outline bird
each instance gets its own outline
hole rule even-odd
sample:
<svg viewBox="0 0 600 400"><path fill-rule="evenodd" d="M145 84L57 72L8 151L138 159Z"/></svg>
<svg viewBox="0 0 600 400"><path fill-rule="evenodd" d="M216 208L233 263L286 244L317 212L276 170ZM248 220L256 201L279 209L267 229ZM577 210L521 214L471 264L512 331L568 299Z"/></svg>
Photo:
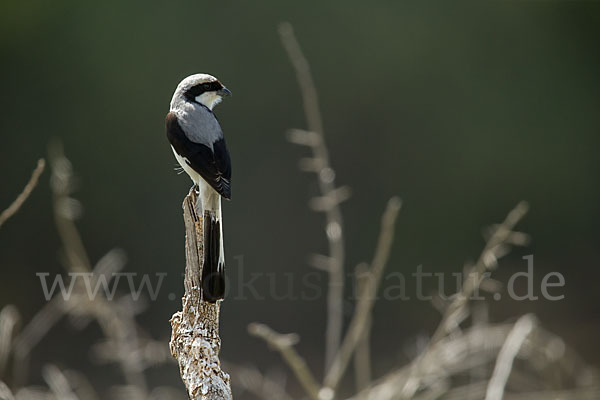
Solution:
<svg viewBox="0 0 600 400"><path fill-rule="evenodd" d="M203 229L204 255L202 275L202 295L204 300L213 303L225 297L225 258L223 240L221 198L231 200L231 162L224 135L219 122L213 111L214 107L221 102L222 98L231 95L231 91L224 86L218 79L211 75L203 73L199 73L187 77L179 83L172 97L169 111L166 117L166 134L178 163L189 176L194 183L193 189L198 190L197 210L204 218Z"/></svg>

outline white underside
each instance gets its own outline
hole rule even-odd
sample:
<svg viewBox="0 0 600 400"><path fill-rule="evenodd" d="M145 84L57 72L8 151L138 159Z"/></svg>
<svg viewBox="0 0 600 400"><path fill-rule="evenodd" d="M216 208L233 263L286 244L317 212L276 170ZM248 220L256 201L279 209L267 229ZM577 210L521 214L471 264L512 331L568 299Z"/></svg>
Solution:
<svg viewBox="0 0 600 400"><path fill-rule="evenodd" d="M219 263L224 265L225 262L224 257L223 232L223 228L221 206L221 196L195 171L190 166L187 162L185 157L181 157L171 145L171 147L173 152L179 164L192 180L199 188L198 206L201 207L202 216L204 216L204 211L210 211L214 213L216 218L220 223L220 235L221 239L220 244L220 248Z"/></svg>

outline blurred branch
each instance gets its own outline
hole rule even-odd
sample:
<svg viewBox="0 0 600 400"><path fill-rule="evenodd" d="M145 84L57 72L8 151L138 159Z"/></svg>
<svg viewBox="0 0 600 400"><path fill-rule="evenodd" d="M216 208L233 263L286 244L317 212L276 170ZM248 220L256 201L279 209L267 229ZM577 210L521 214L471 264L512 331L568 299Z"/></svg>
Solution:
<svg viewBox="0 0 600 400"><path fill-rule="evenodd" d="M4 382L0 381L0 400L15 400L14 396L12 392L9 388Z"/></svg>
<svg viewBox="0 0 600 400"><path fill-rule="evenodd" d="M600 398L600 387L591 387L582 389L562 390L532 391L520 393L508 393L504 395L503 400L547 400L551 399L570 400L595 400ZM474 399L483 399L486 393L487 382L483 381L475 383L457 387L447 390L443 395L443 400L464 400L469 398Z"/></svg>
<svg viewBox="0 0 600 400"><path fill-rule="evenodd" d="M66 267L68 271L78 272L91 271L91 267L76 227L73 222L74 213L70 211L69 206L75 204L75 200L69 197L73 190L73 173L71 163L64 155L60 142L54 142L49 148L49 157L51 169L50 186L52 193L55 223L63 244L63 249L67 256L67 263ZM15 340L14 351L15 379L18 383L24 381L27 370L29 354L38 343L69 309L69 302L64 300L60 297L54 297L40 309Z"/></svg>
<svg viewBox="0 0 600 400"><path fill-rule="evenodd" d="M321 195L312 199L309 204L313 210L324 212L326 216L326 232L329 243L329 255L319 255L311 257L311 264L329 273L329 283L328 288L325 368L324 391L334 393L358 344L363 343L362 351L359 357L368 358L368 342L369 321L376 294L389 253L393 236L393 226L401 204L398 198L391 199L384 214L379 242L368 276L365 280L364 287L360 294L357 307L349 328L342 343L344 282L343 271L345 253L342 218L340 204L349 198L351 190L347 187L335 187L335 172L330 165L328 150L325 143L322 120L319 108L317 91L312 78L309 65L294 34L291 24L282 22L279 27L279 32L283 45L296 72L298 82L301 92L308 130L293 129L288 134L288 139L293 143L309 147L312 151L312 157L303 159L300 165L302 170L316 173ZM367 376L367 382L369 373L363 371L362 376Z"/></svg>
<svg viewBox="0 0 600 400"><path fill-rule="evenodd" d="M108 340L118 349L118 358L114 360L121 368L127 383L136 386L145 391L147 386L145 378L142 372L143 364L138 350L141 345L139 340L138 329L130 309L122 304L102 296L90 297L85 285L79 280L72 296L66 301L58 300L62 312L67 312L76 317L86 316L95 319ZM111 256L100 259L99 274L91 263L74 220L81 214L82 207L77 199L70 197L75 189L73 168L60 143L55 141L49 148L50 163L52 168L51 183L53 199L55 222L62 242L67 264L66 268L70 272L80 272L91 273L93 278L90 287L95 287L101 273L106 269L118 270L123 266L118 257ZM111 261L112 267L106 267L106 259Z"/></svg>
<svg viewBox="0 0 600 400"><path fill-rule="evenodd" d="M71 196L75 189L73 168L69 159L65 157L63 148L61 142L53 142L49 147L49 155L52 172L51 177L51 186L53 202L55 224L62 242L64 251L67 259L67 267L72 272L91 272L92 266L86 251L81 237L74 222L80 216L82 207L78 201Z"/></svg>
<svg viewBox="0 0 600 400"><path fill-rule="evenodd" d="M111 389L109 398L112 400L180 400L189 399L186 393L182 392L181 390L169 387L157 387L152 390L150 394L146 394L142 392L135 386L126 385L124 386L113 386Z"/></svg>
<svg viewBox="0 0 600 400"><path fill-rule="evenodd" d="M33 349L39 342L64 314L66 311L64 300L59 297L55 297L43 306L34 316L20 333L15 337L13 350L14 354L14 366L15 382L20 383L25 382L25 377L27 373L29 355Z"/></svg>
<svg viewBox="0 0 600 400"><path fill-rule="evenodd" d="M600 387L593 388L577 389L570 390L540 391L528 393L508 394L504 397L504 400L547 400L551 399L570 400L595 400L600 398Z"/></svg>
<svg viewBox="0 0 600 400"><path fill-rule="evenodd" d="M536 321L534 317L528 314L523 316L517 321L508 335L498 355L493 374L489 382L486 393L485 400L502 400L504 395L504 389L512 368L513 362L527 337L536 326Z"/></svg>
<svg viewBox="0 0 600 400"><path fill-rule="evenodd" d="M503 222L499 225L495 225L487 242L477 261L467 274L461 292L457 295L449 306L441 321L432 337L431 342L434 343L439 340L449 332L451 326L455 325L455 317L460 314L467 305L471 297L477 288L481 285L486 271L495 269L499 258L508 252L507 246L515 236L522 237L521 233L512 231L518 222L524 217L528 210L528 204L522 201L512 210L508 214ZM517 242L522 245L526 243Z"/></svg>
<svg viewBox="0 0 600 400"><path fill-rule="evenodd" d="M281 383L260 372L256 367L233 366L227 362L227 368L236 378L233 384L251 393L259 399L268 400L276 399L279 400L294 400L285 390L285 382Z"/></svg>
<svg viewBox="0 0 600 400"><path fill-rule="evenodd" d="M299 86L301 91L303 104L307 122L308 130L320 136L321 140L323 136L323 128L322 117L320 111L317 91L313 81L309 63L305 57L295 35L292 25L288 22L284 22L278 25L278 31L284 48L295 70Z"/></svg>
<svg viewBox="0 0 600 400"><path fill-rule="evenodd" d="M51 391L57 399L64 400L80 400L73 391L67 379L60 369L53 365L46 365L43 370L43 376Z"/></svg>
<svg viewBox="0 0 600 400"><path fill-rule="evenodd" d="M488 366L496 360L498 353L506 343L508 335L514 328L514 324L496 324L468 328L458 334L445 337L422 354L420 377L424 384L420 393L435 392L440 383L457 376L462 380L472 371ZM547 381L539 384L547 387L561 380L574 382L576 386L572 391L566 390L562 391L563 396L557 397L549 396L545 397L540 393L553 393L547 392L532 393L531 400L544 400L552 398L589 400L597 398L588 394L599 392L597 372L588 367L574 352L566 348L558 354L551 350L551 344L561 340L557 336L538 327L527 339L518 352L519 356L526 364L521 367L533 371L537 377L548 376ZM401 391L412 377L412 365L408 365L386 375L369 388L350 398L349 400L399 400ZM448 389L442 398L446 400L463 400L469 398L484 398L488 383L485 379L481 382L473 383L466 386ZM529 398L525 393L519 395L506 393L504 399ZM584 397L581 393L586 393L589 397ZM556 366L564 367L557 371Z"/></svg>
<svg viewBox="0 0 600 400"><path fill-rule="evenodd" d="M303 360L294 349L293 345L299 340L296 334L283 335L274 331L266 325L256 323L249 325L249 332L253 335L263 339L272 347L279 351L302 385L308 395L314 400L334 398L335 390L346 369L355 350L361 341L367 340L370 327L370 318L383 272L388 260L394 235L394 227L401 205L400 198L394 197L389 202L383 215L380 234L374 257L369 268L364 271L362 289L359 293L359 298L357 307L341 347L337 353L329 373L325 376L324 387L321 388ZM366 352L368 358L368 343ZM371 373L367 372L366 377Z"/></svg>
<svg viewBox="0 0 600 400"><path fill-rule="evenodd" d="M471 369L479 367L492 360L498 350L502 345L511 327L506 324L488 326L476 329L469 329L457 336L444 338L423 355L422 366L422 376L429 378L428 384ZM411 374L411 366L409 365L391 372L367 389L354 396L352 400L364 399L375 400L396 400Z"/></svg>
<svg viewBox="0 0 600 400"><path fill-rule="evenodd" d="M202 217L196 211L196 193L192 190L186 197L183 204L185 226L186 230L186 263L184 284L185 288L185 294L182 300L183 309L171 317L172 333L170 344L171 353L178 362L182 379L185 385L190 399L215 400L232 399L229 375L221 369L219 357L220 346L219 325L220 301L212 303L203 300L201 291L202 285L203 250Z"/></svg>
<svg viewBox="0 0 600 400"><path fill-rule="evenodd" d="M370 313L365 322L364 333L357 344L354 357L354 365L355 383L356 391L359 392L369 386L371 382L371 358L370 341L372 322L372 317ZM355 276L357 291L361 297L363 294L370 278L369 267L365 262L356 266Z"/></svg>
<svg viewBox="0 0 600 400"><path fill-rule="evenodd" d="M335 172L330 164L328 150L325 143L322 119L319 107L318 95L311 74L309 65L296 38L291 23L280 23L278 30L282 43L295 70L302 97L308 131L296 130L291 131L288 136L290 141L307 146L312 150L312 158L302 162L302 170L309 170L316 173L321 196L311 201L311 209L324 212L326 217L326 233L329 245L329 264L327 268L329 275L327 307L327 320L325 354L325 367L328 371L339 348L342 336L343 320L344 270L345 248L343 230L343 221L339 204L349 197L349 190L345 188L335 188Z"/></svg>
<svg viewBox="0 0 600 400"><path fill-rule="evenodd" d="M64 374L76 395L81 399L88 400L99 400L99 396L91 384L82 372L71 370L66 370L62 372Z"/></svg>
<svg viewBox="0 0 600 400"><path fill-rule="evenodd" d="M248 326L249 333L264 340L269 346L278 351L291 369L302 386L311 399L316 400L325 398L320 396L320 386L310 371L304 359L297 353L293 347L299 340L298 335L294 334L281 334L274 331L266 325L257 323L253 323Z"/></svg>
<svg viewBox="0 0 600 400"><path fill-rule="evenodd" d="M20 318L17 309L11 305L6 305L0 312L0 377L4 377L4 373L10 354L14 329Z"/></svg>
<svg viewBox="0 0 600 400"><path fill-rule="evenodd" d="M38 183L40 175L42 174L45 168L45 159L39 159L36 167L33 171L31 176L28 182L21 193L17 197L10 206L1 213L0 214L0 229L4 223L17 212L30 195Z"/></svg>
<svg viewBox="0 0 600 400"><path fill-rule="evenodd" d="M106 342L111 344L117 350L112 353L117 356L110 361L117 362L128 384L138 387L142 391L146 391L146 381L142 372L145 364L143 348L144 344L139 335L139 330L135 322L131 307L124 303L107 299L106 292L92 297L82 280L76 280L72 293L64 298L59 293L44 305L16 338L14 348L15 382L24 382L29 356L32 350L55 324L67 313L76 320L94 319L106 337ZM71 197L74 190L73 170L70 162L65 156L61 145L57 141L49 148L49 162L52 171L50 180L53 199L55 221L66 257L65 269L69 272L90 274L90 287L97 287L97 281L101 274L122 269L122 257L113 251L103 258L94 269L91 265L80 235L75 224L75 220L81 209L79 202Z"/></svg>
<svg viewBox="0 0 600 400"><path fill-rule="evenodd" d="M324 383L325 386L335 391L347 367L349 361L356 347L363 337L368 325L367 322L371 314L376 299L376 295L385 266L388 260L394 235L394 227L401 205L401 199L394 197L388 201L387 207L382 217L381 228L378 242L365 285L364 289L360 294L355 312L341 347L334 360L330 369L325 378Z"/></svg>
<svg viewBox="0 0 600 400"><path fill-rule="evenodd" d="M524 216L528 209L527 203L523 201L510 211L502 223L492 227L491 233L476 263L468 270L460 293L455 296L445 311L442 319L425 350L411 363L411 372L402 391L402 398L412 398L419 388L421 383L423 361L436 343L446 336L451 330L459 326L461 322L468 314L468 303L473 294L480 286L485 277L485 272L496 268L498 259L507 253L509 249L509 243L519 242L515 240L515 233L519 239L523 234L512 230Z"/></svg>

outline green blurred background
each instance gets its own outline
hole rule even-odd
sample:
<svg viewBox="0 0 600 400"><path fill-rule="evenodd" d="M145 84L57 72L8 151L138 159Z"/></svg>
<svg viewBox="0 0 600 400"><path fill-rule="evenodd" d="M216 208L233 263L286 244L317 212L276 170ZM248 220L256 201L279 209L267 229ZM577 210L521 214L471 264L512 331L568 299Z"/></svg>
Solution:
<svg viewBox="0 0 600 400"><path fill-rule="evenodd" d="M191 184L188 177L174 174L175 161L164 133L164 119L175 85L188 74L206 72L216 75L235 94L216 109L233 159L233 200L225 205L225 236L232 287L240 277L240 255L243 259L243 274L276 273L256 284L265 300L232 296L222 305L222 358L235 363L257 365L264 370L282 367L279 357L245 332L247 323L260 320L283 332L298 332L302 339L298 347L315 371L322 371L325 298L273 300L272 285L286 285L290 273L297 285L308 270L307 254L327 251L322 216L307 209L308 198L318 193L314 177L297 170L297 160L307 152L285 141L286 129L306 127L295 75L279 41L276 28L280 21L290 21L310 62L320 96L326 134L339 185L351 185L354 196L343 205L348 253L347 270L372 257L381 213L389 196L400 195L404 201L389 269L409 275L420 265L428 272L460 271L464 261L476 258L483 245L481 227L499 221L521 198L529 201L532 209L521 228L533 236L532 244L506 258L495 277L504 281L514 272L526 270L522 255L534 254L536 291L545 272L558 271L565 275L564 301L517 302L506 299L491 303L490 318L496 321L535 311L546 328L564 337L589 363L600 364L599 223L600 119L600 6L592 2L496 2L435 4L422 2L294 2L106 1L98 5L79 1L3 1L0 5L1 77L0 209L11 203L52 138L60 138L80 180L77 196L86 208L79 226L93 261L115 246L128 252L127 272L168 273L159 297L139 319L154 338L169 340L169 318L181 303L167 299L170 292L181 296L184 261L181 203ZM27 322L44 301L36 272L60 273L59 242L52 218L48 174L17 216L0 229L0 305L16 304ZM431 334L440 316L426 301L380 301L376 306L373 339L374 372L376 376L411 359L418 336ZM34 352L34 370L50 360L87 371L98 383L120 379L110 368L90 365L86 347L98 338L99 330L91 325L82 334L65 324ZM155 377L156 384L181 385L175 365Z"/></svg>

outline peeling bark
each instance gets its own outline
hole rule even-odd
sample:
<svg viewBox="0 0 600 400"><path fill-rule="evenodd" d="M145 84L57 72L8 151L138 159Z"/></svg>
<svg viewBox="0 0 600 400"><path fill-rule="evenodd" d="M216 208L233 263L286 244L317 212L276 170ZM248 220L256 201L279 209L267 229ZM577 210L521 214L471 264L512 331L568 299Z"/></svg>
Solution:
<svg viewBox="0 0 600 400"><path fill-rule="evenodd" d="M219 317L221 300L212 303L202 300L202 265L203 261L202 218L196 211L196 193L192 190L185 199L183 205L186 234L186 265L184 282L185 294L182 300L183 310L175 313L171 319L172 333L170 344L171 353L178 362L182 379L186 387L190 399L212 400L225 399L232 399L229 375L221 370L219 355L221 342L219 335Z"/></svg>

